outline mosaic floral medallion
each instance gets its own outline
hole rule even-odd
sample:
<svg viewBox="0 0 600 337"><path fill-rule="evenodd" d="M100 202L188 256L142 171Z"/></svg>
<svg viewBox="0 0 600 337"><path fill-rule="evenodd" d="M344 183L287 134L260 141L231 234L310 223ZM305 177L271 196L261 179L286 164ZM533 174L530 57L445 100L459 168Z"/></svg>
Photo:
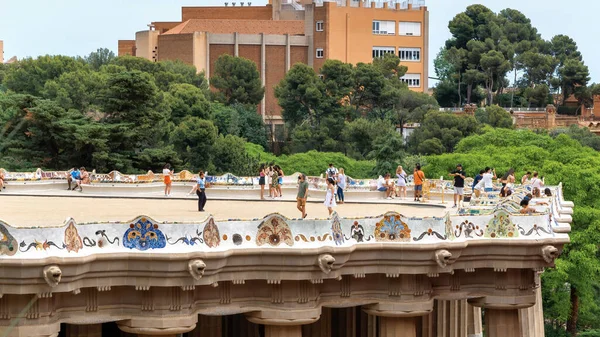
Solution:
<svg viewBox="0 0 600 337"><path fill-rule="evenodd" d="M411 231L407 223L402 221L401 218L402 217L399 213L391 212L387 212L384 216L377 224L374 232L375 240L382 242L409 242L411 238Z"/></svg>
<svg viewBox="0 0 600 337"><path fill-rule="evenodd" d="M78 233L78 231L73 220L69 220L69 224L65 230L64 241L64 245L68 252L72 251L76 253L83 248L83 243L81 238Z"/></svg>
<svg viewBox="0 0 600 337"><path fill-rule="evenodd" d="M331 217L332 225L332 235L333 239L337 246L338 245L342 245L344 242L344 238L341 226L341 219L337 212L333 212Z"/></svg>
<svg viewBox="0 0 600 337"><path fill-rule="evenodd" d="M204 227L203 232L203 238L206 245L211 248L218 247L220 243L220 237L219 230L212 217L210 217L207 223Z"/></svg>
<svg viewBox="0 0 600 337"><path fill-rule="evenodd" d="M18 249L18 243L16 239L11 235L7 229L4 224L0 223L0 255L6 255L10 256L15 255Z"/></svg>
<svg viewBox="0 0 600 337"><path fill-rule="evenodd" d="M293 239L293 235L289 226L283 217L278 214L271 214L264 219L259 225L256 240L256 245L261 246L267 244L274 246L279 246L282 242L291 247L294 244Z"/></svg>
<svg viewBox="0 0 600 337"><path fill-rule="evenodd" d="M511 238L520 236L516 227L511 221L509 213L503 210L500 210L494 213L494 217L490 220L486 226L485 237L494 238Z"/></svg>
<svg viewBox="0 0 600 337"><path fill-rule="evenodd" d="M143 251L150 249L158 249L166 247L166 239L164 235L157 224L145 217L140 217L132 222L129 227L131 227L124 233L123 240L123 246L126 248L135 249Z"/></svg>

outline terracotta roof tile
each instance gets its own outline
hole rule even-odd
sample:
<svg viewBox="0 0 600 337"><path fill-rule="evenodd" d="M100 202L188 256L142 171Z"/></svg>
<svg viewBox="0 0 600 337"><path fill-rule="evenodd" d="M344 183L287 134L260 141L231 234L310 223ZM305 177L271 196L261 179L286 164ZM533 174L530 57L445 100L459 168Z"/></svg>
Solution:
<svg viewBox="0 0 600 337"><path fill-rule="evenodd" d="M183 34L189 34L195 32L224 33L232 33L237 32L241 34L258 34L262 33L269 34L279 34L304 35L304 21L296 20L222 20L196 19L191 19L180 24L166 32L164 35Z"/></svg>

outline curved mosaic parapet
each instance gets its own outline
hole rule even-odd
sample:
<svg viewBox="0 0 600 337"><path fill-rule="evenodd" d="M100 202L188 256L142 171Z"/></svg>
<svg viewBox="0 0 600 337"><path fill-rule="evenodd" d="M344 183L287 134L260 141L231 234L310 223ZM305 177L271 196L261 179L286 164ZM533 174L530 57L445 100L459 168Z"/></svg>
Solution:
<svg viewBox="0 0 600 337"><path fill-rule="evenodd" d="M14 228L0 221L0 260L13 258L34 259L49 257L67 257L112 253L181 253L223 251L241 249L268 249L272 248L295 249L329 247L348 247L369 243L399 244L403 245L440 243L476 239L484 240L505 239L517 240L523 238L556 238L555 227L560 226L549 213L530 215L513 215L501 208L484 215L432 217L410 217L392 211L376 217L344 218L334 213L330 219L317 219L313 220L291 219L277 213L269 214L262 219L242 220L237 219L215 220L211 215L201 222L180 222L158 221L148 216L138 216L130 221L118 222L77 224L74 219L68 219L62 226L35 228Z"/></svg>

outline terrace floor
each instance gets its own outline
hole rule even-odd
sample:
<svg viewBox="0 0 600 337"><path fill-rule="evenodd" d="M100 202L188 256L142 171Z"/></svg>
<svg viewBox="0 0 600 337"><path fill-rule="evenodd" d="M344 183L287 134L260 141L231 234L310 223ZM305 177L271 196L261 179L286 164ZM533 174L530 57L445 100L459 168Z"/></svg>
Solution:
<svg viewBox="0 0 600 337"><path fill-rule="evenodd" d="M77 197L72 194L68 197L33 196L10 195L2 193L0 197L0 219L13 227L34 226L59 226L70 216L78 223L112 221L128 221L139 215L146 215L158 221L202 221L211 213L217 220L261 218L270 213L279 213L289 218L300 218L300 213L296 208L296 202L291 200L242 201L236 200L210 200L210 193L205 213L197 212L197 199L154 199ZM452 201L443 205L438 201L420 204L412 203L412 197L405 204L396 199L392 201L383 200L379 203L351 203L338 205L335 209L342 217L359 217L380 215L388 211L395 211L407 216L443 216L452 205ZM308 218L325 218L329 215L323 203L315 198L307 204Z"/></svg>

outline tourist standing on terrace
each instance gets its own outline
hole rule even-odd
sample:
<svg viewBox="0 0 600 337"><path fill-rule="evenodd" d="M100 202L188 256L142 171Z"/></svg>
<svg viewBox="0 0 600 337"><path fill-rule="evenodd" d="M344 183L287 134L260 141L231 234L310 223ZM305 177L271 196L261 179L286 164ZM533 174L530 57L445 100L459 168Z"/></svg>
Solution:
<svg viewBox="0 0 600 337"><path fill-rule="evenodd" d="M466 177L466 173L463 169L461 164L457 164L456 169L449 175L454 177L454 204L453 208L457 208L457 199L458 203L462 203L464 192L464 181Z"/></svg>
<svg viewBox="0 0 600 337"><path fill-rule="evenodd" d="M194 193L195 191L198 197L198 211L201 212L205 212L204 208L207 201L207 199L205 191L206 185L205 174L203 171L199 171L198 176L198 178L196 178L196 183L192 190L188 193L188 195Z"/></svg>
<svg viewBox="0 0 600 337"><path fill-rule="evenodd" d="M539 198L541 194L541 190L544 185L543 177L541 180L538 176L538 172L534 172L533 174L533 178L531 179L532 191L533 196Z"/></svg>
<svg viewBox="0 0 600 337"><path fill-rule="evenodd" d="M307 216L306 211L306 205L308 193L308 188L309 186L307 181L306 180L306 175L300 173L298 177L298 181L299 185L298 187L297 202L297 207L300 212L301 212L303 220Z"/></svg>
<svg viewBox="0 0 600 337"><path fill-rule="evenodd" d="M479 174L476 175L473 182L472 187L472 193L475 194L476 197L479 197L480 193L480 190L475 188L482 179L485 172L485 170L480 170Z"/></svg>
<svg viewBox="0 0 600 337"><path fill-rule="evenodd" d="M398 198L399 196L401 200L407 197L407 188L406 190L407 182L407 175L405 171L403 170L402 166L398 166L396 171L396 175L398 179L397 181L398 191Z"/></svg>
<svg viewBox="0 0 600 337"><path fill-rule="evenodd" d="M524 185L528 182L531 175L531 172L528 171L522 178L521 180L521 184Z"/></svg>
<svg viewBox="0 0 600 337"><path fill-rule="evenodd" d="M0 173L0 192L1 190L6 188L5 185L5 177L3 172L1 170Z"/></svg>
<svg viewBox="0 0 600 337"><path fill-rule="evenodd" d="M326 174L325 178L333 178L335 179L338 173L339 173L337 169L334 167L333 163L329 163L328 168L326 171Z"/></svg>
<svg viewBox="0 0 600 337"><path fill-rule="evenodd" d="M419 201L422 196L423 184L425 180L425 176L423 171L421 171L421 167L420 164L416 164L414 171L414 201Z"/></svg>
<svg viewBox="0 0 600 337"><path fill-rule="evenodd" d="M168 162L164 167L162 172L163 176L163 180L165 185L164 195L166 196L170 196L171 192L172 179L173 171L171 170L171 166Z"/></svg>
<svg viewBox="0 0 600 337"><path fill-rule="evenodd" d="M265 166L266 165L262 164L261 165L259 169L259 176L260 194L260 198L261 200L265 200L264 196L265 182L266 177Z"/></svg>
<svg viewBox="0 0 600 337"><path fill-rule="evenodd" d="M327 178L327 191L325 200L324 204L327 208L330 216L333 212L333 208L336 207L335 194L335 182L334 178L330 177L331 178Z"/></svg>
<svg viewBox="0 0 600 337"><path fill-rule="evenodd" d="M271 183L270 192L272 198L274 198L278 197L278 188L279 182L278 171L274 165L270 170Z"/></svg>
<svg viewBox="0 0 600 337"><path fill-rule="evenodd" d="M276 165L275 167L277 171L278 175L278 180L277 191L279 195L280 199L281 198L283 197L281 187L282 189L284 173L280 166Z"/></svg>
<svg viewBox="0 0 600 337"><path fill-rule="evenodd" d="M487 192L492 192L493 190L493 179L497 179L495 169L491 169L490 167L485 167L485 172L482 176L482 177L481 181L477 184L482 187L483 187L484 191Z"/></svg>
<svg viewBox="0 0 600 337"><path fill-rule="evenodd" d="M337 197L340 204L344 204L344 190L346 187L346 177L343 168L340 168L337 177Z"/></svg>

